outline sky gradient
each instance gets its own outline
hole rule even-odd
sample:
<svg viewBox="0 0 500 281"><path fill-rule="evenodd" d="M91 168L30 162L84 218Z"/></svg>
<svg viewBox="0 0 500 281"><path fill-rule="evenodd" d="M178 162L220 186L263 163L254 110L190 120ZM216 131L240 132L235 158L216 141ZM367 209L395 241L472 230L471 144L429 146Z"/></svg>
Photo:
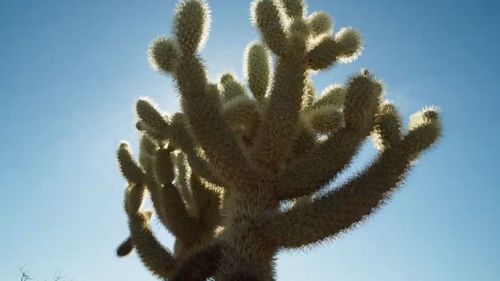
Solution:
<svg viewBox="0 0 500 281"><path fill-rule="evenodd" d="M126 217L122 209L122 199L125 182L120 175L114 157L119 140L128 139L137 151L137 138L134 129L134 101L140 96L148 96L154 99L165 112L178 111L178 96L170 79L152 71L147 62L146 50L151 40L161 34L170 34L175 1L169 0L129 1L107 0L68 1L58 0L0 0L0 140L0 192L0 280L17 280L20 276L18 268L25 265L36 281L50 278L56 271L77 281L98 280L154 280L134 254L123 259L114 257L114 249L127 235ZM280 253L278 265L278 280L340 280L363 281L471 280L494 281L500 277L500 150L499 83L500 47L500 2L491 0L438 1L392 0L308 0L309 11L324 10L333 16L336 30L343 26L353 26L363 34L365 45L364 53L355 63L337 66L313 78L318 91L333 83L342 83L361 68L367 68L385 82L387 99L393 100L407 121L410 114L427 105L438 105L442 111L444 135L437 147L426 153L391 201L367 222L337 239L308 250ZM207 63L210 78L215 79L222 71L231 70L241 76L243 50L248 43L259 37L249 22L249 1L211 0L212 24L210 36L202 55ZM368 143L350 172L360 168L373 157L372 143ZM161 231L162 241L171 246L172 238Z"/></svg>

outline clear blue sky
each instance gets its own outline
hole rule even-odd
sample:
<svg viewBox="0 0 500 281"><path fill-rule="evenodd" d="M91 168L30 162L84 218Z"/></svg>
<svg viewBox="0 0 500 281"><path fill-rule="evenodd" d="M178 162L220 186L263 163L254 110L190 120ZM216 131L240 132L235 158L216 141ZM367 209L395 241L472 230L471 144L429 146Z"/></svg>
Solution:
<svg viewBox="0 0 500 281"><path fill-rule="evenodd" d="M15 280L19 278L18 267L26 265L35 279L42 280L58 271L79 281L98 280L152 280L135 255L120 260L114 256L114 248L127 234L126 219L122 209L122 193L125 183L119 174L114 157L116 146L121 139L129 139L136 148L133 105L138 96L147 95L156 100L165 111L176 112L178 104L171 80L153 72L147 64L146 52L149 42L159 34L169 34L174 5L172 0L127 1L109 0L68 1L64 0L0 0L0 181L0 280ZM277 280L350 280L354 281L447 280L498 280L500 273L500 177L499 150L500 58L500 2L491 0L422 0L309 0L309 11L324 10L332 14L337 26L354 26L363 33L366 42L364 55L353 64L340 66L314 78L319 91L330 83L342 83L348 75L365 66L386 82L387 97L396 103L405 117L423 106L433 104L441 106L445 131L439 146L425 155L392 201L367 223L334 241L306 251L286 252L280 255ZM243 48L258 36L249 23L249 1L210 0L214 23L204 53L212 79L223 70L232 70L241 75ZM359 159L366 160L373 154L368 147ZM171 245L171 237L163 236L166 244Z"/></svg>

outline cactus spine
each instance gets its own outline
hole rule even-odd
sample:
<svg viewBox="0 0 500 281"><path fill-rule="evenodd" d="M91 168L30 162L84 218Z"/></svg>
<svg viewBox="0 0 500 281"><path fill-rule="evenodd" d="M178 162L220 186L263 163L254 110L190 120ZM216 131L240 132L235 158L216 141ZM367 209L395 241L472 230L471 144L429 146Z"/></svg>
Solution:
<svg viewBox="0 0 500 281"><path fill-rule="evenodd" d="M433 108L426 108L412 116L408 130L404 130L397 109L383 99L383 86L366 69L355 75L344 85L331 85L317 98L310 74L329 68L337 62L349 62L356 58L362 49L361 37L355 30L343 28L334 33L332 19L323 12L308 14L303 0L255 0L251 9L253 22L262 35L262 42L251 42L245 53L245 77L249 86L242 85L232 73L222 75L219 82L210 82L198 53L207 37L210 12L204 0L180 0L174 20L174 37L156 39L149 48L150 61L154 69L175 79L180 95L182 112L169 116L164 114L148 99L140 99L137 103L138 129L142 137L138 163L134 160L128 144L122 143L118 150L119 166L127 182L124 204L129 223L130 235L118 248L117 254L123 257L135 249L145 266L156 276L165 280L275 280L275 258L278 250L305 247L333 237L349 229L375 212L397 188L419 155L434 144L441 132L438 111ZM373 163L345 183L329 191L324 190L349 164L366 138L373 135L379 154ZM149 227L151 212L141 208L145 194L150 195L156 217L176 239L173 251L162 246ZM295 204L284 211L281 205L289 200ZM312 196L321 191L322 196Z"/></svg>

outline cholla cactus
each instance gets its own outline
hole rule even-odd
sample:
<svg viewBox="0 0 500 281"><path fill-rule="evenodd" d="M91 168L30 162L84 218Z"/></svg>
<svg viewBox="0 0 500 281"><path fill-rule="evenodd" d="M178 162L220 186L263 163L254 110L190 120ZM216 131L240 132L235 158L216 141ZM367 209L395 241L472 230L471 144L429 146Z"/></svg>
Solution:
<svg viewBox="0 0 500 281"><path fill-rule="evenodd" d="M329 86L318 98L310 78L311 74L328 68L339 62L350 62L363 50L360 36L354 29L344 28L335 33L331 18L323 12L308 15L303 0L255 0L251 9L253 23L260 30L262 42L251 42L245 53L245 86L231 73L223 74L218 82L208 81L204 65L198 54L207 36L210 12L204 0L181 0L175 15L174 36L155 40L150 49L150 60L154 68L174 77L180 94L182 112L169 116L164 114L149 100L141 99L137 102L138 128L141 135L139 162L135 161L128 145L122 142L118 151L119 165L128 184L125 194L125 209L129 219L130 236L118 249L118 255L123 256L135 249L145 266L155 275L166 280L274 280L275 257L279 250L305 247L336 236L350 229L376 211L397 188L419 155L439 138L441 130L437 111L433 108L426 108L412 116L408 130L404 130L397 109L382 98L383 86L366 69L352 76L346 84ZM349 164L366 138L373 137L380 154L369 166L346 182L331 189L327 188ZM152 202L156 217L176 238L173 252L161 245L148 225L152 212L140 208L147 190Z"/></svg>

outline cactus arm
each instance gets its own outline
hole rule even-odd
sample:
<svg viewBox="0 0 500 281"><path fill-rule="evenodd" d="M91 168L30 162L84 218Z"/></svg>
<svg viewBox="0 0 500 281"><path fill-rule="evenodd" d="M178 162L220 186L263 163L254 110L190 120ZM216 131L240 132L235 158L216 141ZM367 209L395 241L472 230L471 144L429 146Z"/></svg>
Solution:
<svg viewBox="0 0 500 281"><path fill-rule="evenodd" d="M125 240L117 247L116 252L117 256L119 257L123 257L131 253L133 249L133 246L132 239L129 237Z"/></svg>
<svg viewBox="0 0 500 281"><path fill-rule="evenodd" d="M175 146L181 149L186 155L190 166L193 171L207 180L211 182L216 184L220 184L220 179L218 178L209 162L201 156L196 146L191 134L188 130L184 114L177 113L172 117L171 136L171 140Z"/></svg>
<svg viewBox="0 0 500 281"><path fill-rule="evenodd" d="M310 15L309 15L307 19L307 23L311 31L311 35L314 36L328 35L332 33L333 29L333 23L331 17L327 14L323 12L315 12Z"/></svg>
<svg viewBox="0 0 500 281"><path fill-rule="evenodd" d="M188 210L192 210L194 207L193 196L188 182L189 182L190 175L191 173L189 169L185 154L180 151L174 158L175 165L177 168L177 172L175 176L175 185L178 189L183 200L186 204Z"/></svg>
<svg viewBox="0 0 500 281"><path fill-rule="evenodd" d="M186 128L185 117L181 114L176 114L173 116L171 121L163 116L152 102L146 99L141 99L136 103L137 113L140 120L138 124L139 129L146 131L149 136L159 141L163 141L167 140L173 143L176 147L181 149L188 155L188 159L191 167L208 180L215 183L220 183L209 166L208 162L200 157L190 133Z"/></svg>
<svg viewBox="0 0 500 281"><path fill-rule="evenodd" d="M221 222L220 200L219 195L214 189L209 187L207 182L205 182L194 174L190 177L194 203L196 207L196 213L199 222L202 228L211 233Z"/></svg>
<svg viewBox="0 0 500 281"><path fill-rule="evenodd" d="M293 18L291 19L298 18L302 18L304 15L306 11L306 5L303 0L281 0L281 2L288 17Z"/></svg>
<svg viewBox="0 0 500 281"><path fill-rule="evenodd" d="M141 213L129 215L129 225L134 246L135 247L140 258L144 264L151 272L160 277L167 279L169 277L171 270L174 266L174 258L168 249L164 248L154 236L148 224L146 217L147 216Z"/></svg>
<svg viewBox="0 0 500 281"><path fill-rule="evenodd" d="M189 131L186 127L185 118L182 114L176 114L173 116L171 121L162 115L153 103L146 99L141 99L136 103L137 113L140 120L138 124L139 129L146 131L148 136L159 141L169 140L176 148L180 148L183 152L187 154L190 166L205 178L210 181L215 183L219 183L219 180L218 180L209 166L208 162L200 156L196 149L196 146Z"/></svg>
<svg viewBox="0 0 500 281"><path fill-rule="evenodd" d="M179 46L174 38L160 37L153 41L149 48L148 52L150 65L152 66L154 70L167 74L171 73L175 71L175 66L180 53Z"/></svg>
<svg viewBox="0 0 500 281"><path fill-rule="evenodd" d="M270 62L271 60L269 51L265 45L255 42L251 42L245 51L245 56L244 60L245 68L244 68L249 87L253 95L258 102L261 103L263 102L267 92L269 84L271 73L270 71L271 67Z"/></svg>
<svg viewBox="0 0 500 281"><path fill-rule="evenodd" d="M197 152L193 153L195 154L191 154L187 155L187 160L193 172L195 172L205 179L210 182L218 185L222 185L221 180L217 176L213 170L213 168L209 165L208 161L199 155L201 153Z"/></svg>
<svg viewBox="0 0 500 281"><path fill-rule="evenodd" d="M332 106L324 106L317 109L315 109L305 112L302 119L305 121L307 127L312 129L316 132L322 134L331 134L335 133L338 129L342 127L343 123L343 113Z"/></svg>
<svg viewBox="0 0 500 281"><path fill-rule="evenodd" d="M278 200L290 199L303 196L318 190L330 181L345 167L349 164L352 158L359 149L363 141L370 133L374 119L382 89L380 85L367 73L363 73L353 77L349 83L346 96L344 114L345 126L337 131L334 135L329 137L326 141L317 145L306 155L287 166L277 177L274 186L274 195Z"/></svg>
<svg viewBox="0 0 500 281"><path fill-rule="evenodd" d="M343 128L334 135L324 142L313 147L310 152L305 155L298 161L293 162L276 177L273 193L276 199L281 200L291 199L303 196L313 192L317 191L330 181L344 168L349 164L353 156L359 149L364 138L357 132L353 132Z"/></svg>
<svg viewBox="0 0 500 281"><path fill-rule="evenodd" d="M308 52L306 60L309 67L314 70L323 70L328 68L338 61L351 61L357 58L362 49L362 41L358 32L350 28L343 28L334 36L325 36Z"/></svg>
<svg viewBox="0 0 500 281"><path fill-rule="evenodd" d="M255 101L246 96L239 96L224 104L223 109L224 118L231 126L236 128L240 126L244 126L250 128L256 125L260 120L260 115Z"/></svg>
<svg viewBox="0 0 500 281"><path fill-rule="evenodd" d="M304 61L306 50L306 34L291 32L291 37L287 38L283 21L289 20L273 0L261 0L254 2L252 11L254 22L259 29L264 42L278 57L274 73L274 79L271 89L262 124L256 135L253 150L253 156L257 163L262 164L264 170L269 170L273 173L279 169L283 162L290 154L297 132L300 110L306 82L306 65ZM294 20L301 22L302 14L300 1L289 1L286 10L294 15Z"/></svg>
<svg viewBox="0 0 500 281"><path fill-rule="evenodd" d="M170 277L170 274L175 265L174 259L170 251L162 246L156 238L149 227L148 222L150 215L139 210L143 199L144 187L137 185L131 185L126 189L125 196L125 207L129 222L129 226L132 242L141 260L151 272L159 277L166 279Z"/></svg>
<svg viewBox="0 0 500 281"><path fill-rule="evenodd" d="M210 25L210 12L207 5L204 0L183 0L178 3L174 20L174 28L175 36L177 40L177 44L181 52L186 55L192 55L201 50L207 38Z"/></svg>
<svg viewBox="0 0 500 281"><path fill-rule="evenodd" d="M220 80L222 88L221 94L223 99L223 103L229 102L233 99L238 97L245 96L245 89L243 85L237 81L237 80L232 73L227 73L223 75L222 76Z"/></svg>
<svg viewBox="0 0 500 281"><path fill-rule="evenodd" d="M156 152L159 148L159 146L156 141L152 139L149 135L143 133L140 139L139 162L140 164L146 172L147 174L147 171L151 171L153 168L154 158L156 154Z"/></svg>
<svg viewBox="0 0 500 281"><path fill-rule="evenodd" d="M336 46L335 41L332 36L328 36L323 38L319 43L310 50L307 57L308 65L312 70L318 70L325 69L332 65L336 61L337 57L335 50Z"/></svg>
<svg viewBox="0 0 500 281"><path fill-rule="evenodd" d="M304 94L302 99L301 108L302 111L310 107L311 107L315 100L316 96L316 91L310 77L310 75L307 75L305 81Z"/></svg>
<svg viewBox="0 0 500 281"><path fill-rule="evenodd" d="M253 22L261 32L263 42L278 56L285 56L289 51L290 44L286 34L282 16L279 8L273 0L259 0L252 3L252 20Z"/></svg>
<svg viewBox="0 0 500 281"><path fill-rule="evenodd" d="M233 133L224 120L217 87L208 83L204 67L197 55L201 49L208 33L210 18L208 7L203 0L183 0L178 4L174 22L175 39L158 39L150 48L150 60L153 67L174 76L181 96L181 104L194 139L205 152L219 178L225 180L227 184L232 179L246 179L241 175L250 175L252 171L248 169L246 161ZM190 160L197 159L193 154L186 152ZM154 136L162 137L160 133ZM210 121L209 126L205 121Z"/></svg>
<svg viewBox="0 0 500 281"><path fill-rule="evenodd" d="M373 133L373 138L376 149L383 150L396 144L401 140L402 136L402 122L398 112L394 105L388 102L384 102L380 107L375 117L375 123Z"/></svg>
<svg viewBox="0 0 500 281"><path fill-rule="evenodd" d="M182 241L187 246L194 244L198 241L199 228L196 219L191 216L187 211L186 207L176 187L172 185L162 187L159 191L155 191L162 198L164 214L166 221L168 230L176 237Z"/></svg>
<svg viewBox="0 0 500 281"><path fill-rule="evenodd" d="M323 106L332 106L339 110L343 110L345 101L346 89L341 86L337 85L330 85L322 91L320 98L315 101L311 107L313 109L319 108Z"/></svg>
<svg viewBox="0 0 500 281"><path fill-rule="evenodd" d="M146 130L150 135L157 136L164 138L168 137L169 131L169 123L166 119L159 111L152 101L145 99L138 99L136 106L136 111L138 116Z"/></svg>
<svg viewBox="0 0 500 281"><path fill-rule="evenodd" d="M336 44L336 48L335 52L337 56L337 59L341 62L350 62L356 59L361 53L363 49L363 44L361 36L358 31L349 27L345 28L345 27L339 30L335 35L334 39Z"/></svg>
<svg viewBox="0 0 500 281"><path fill-rule="evenodd" d="M401 141L383 151L372 165L340 187L329 192L325 195L309 204L299 205L282 214L277 215L269 227L274 230L279 243L286 248L294 248L308 245L336 235L347 230L373 213L385 202L396 189L409 171L415 159L435 142L440 135L440 126L438 121L428 119L409 132Z"/></svg>
<svg viewBox="0 0 500 281"><path fill-rule="evenodd" d="M144 180L144 173L135 160L133 159L131 150L129 144L125 142L122 142L119 147L117 153L117 157L120 169L123 175L129 183L137 184L141 184Z"/></svg>
<svg viewBox="0 0 500 281"><path fill-rule="evenodd" d="M254 151L255 159L267 169L277 170L282 162L290 153L297 131L302 98L304 92L306 67L300 60L280 58L276 66L274 79L268 103L261 126L255 138Z"/></svg>
<svg viewBox="0 0 500 281"><path fill-rule="evenodd" d="M207 85L206 76L201 62L195 56L183 56L180 60L176 74L178 84L181 94L181 102L183 110L187 117L189 124L191 130L197 143L201 146L206 153L217 174L222 179L231 184L242 184L239 186L247 186L251 181L251 176L253 173L250 169L241 149L237 143L235 136L224 119L217 89L215 85Z"/></svg>
<svg viewBox="0 0 500 281"><path fill-rule="evenodd" d="M157 152L156 167L157 182L153 177L147 177L147 184L150 191L152 200L155 208L161 216L166 227L176 238L181 240L187 247L198 241L198 225L196 219L189 214L178 190L172 183L174 176L173 165L170 152L165 149L162 149Z"/></svg>
<svg viewBox="0 0 500 281"><path fill-rule="evenodd" d="M224 120L217 86L208 83L204 66L196 54L201 48L208 33L209 20L209 11L205 2L200 0L186 0L180 2L175 16L174 29L181 54L177 59L174 75L181 97L181 106L187 118L188 123L195 140L205 152L218 176L227 183L239 186L248 185L249 177L252 173L232 131Z"/></svg>

